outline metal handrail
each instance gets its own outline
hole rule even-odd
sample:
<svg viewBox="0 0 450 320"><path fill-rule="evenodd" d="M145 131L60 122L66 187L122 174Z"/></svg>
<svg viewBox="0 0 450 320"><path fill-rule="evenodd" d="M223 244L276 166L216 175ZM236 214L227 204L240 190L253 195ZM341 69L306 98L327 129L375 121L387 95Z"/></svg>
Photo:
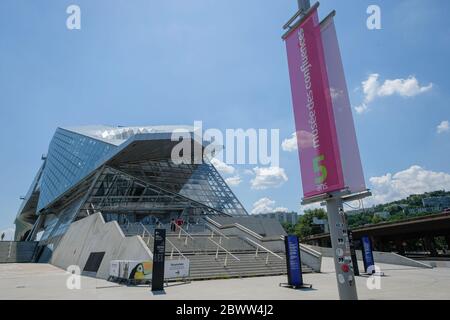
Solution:
<svg viewBox="0 0 450 320"><path fill-rule="evenodd" d="M223 237L227 239L229 239L229 237L227 236L219 230L211 225L207 223L208 224L205 224L206 227L210 229L214 232Z"/></svg>
<svg viewBox="0 0 450 320"><path fill-rule="evenodd" d="M244 226L239 223L236 222L226 226L229 227L235 227L241 230L255 238L256 238L259 240L265 239L264 238L264 237L253 231ZM210 223L218 227L220 227L220 224L219 224L212 219L208 217L205 217L206 220ZM222 227L224 227L223 225Z"/></svg>
<svg viewBox="0 0 450 320"><path fill-rule="evenodd" d="M205 216L204 219L208 221L210 223L217 226L218 227L222 226L221 225L209 217L207 216Z"/></svg>
<svg viewBox="0 0 450 320"><path fill-rule="evenodd" d="M200 225L199 223L195 224L189 223L191 222L186 221L186 231L188 231L189 232L191 228L198 226L203 226L203 227L206 225L202 224Z"/></svg>
<svg viewBox="0 0 450 320"><path fill-rule="evenodd" d="M255 258L256 257L258 256L259 248L260 248L266 251L267 253L266 260L265 264L267 265L269 261L269 254L273 255L278 258L282 260L284 260L284 258L283 258L277 254L267 248L256 242L252 240L247 237L246 236L245 240L257 246L255 254Z"/></svg>
<svg viewBox="0 0 450 320"><path fill-rule="evenodd" d="M149 231L145 225L141 222L139 222L140 227L141 226L143 230L147 232L150 236L150 237L154 238L150 231Z"/></svg>
<svg viewBox="0 0 450 320"><path fill-rule="evenodd" d="M207 223L204 225L212 231L211 236L210 238L213 239L214 235L214 233L218 234L220 236L219 240L219 244L222 244L222 237L228 240L230 239L230 238L216 228L211 225L210 225Z"/></svg>
<svg viewBox="0 0 450 320"><path fill-rule="evenodd" d="M299 247L301 251L302 250L316 257L321 257L322 255L321 253L313 249L308 247L305 245L301 243L299 243Z"/></svg>
<svg viewBox="0 0 450 320"><path fill-rule="evenodd" d="M187 260L188 260L174 244L167 238L166 237L166 241L172 246L171 254L170 255L170 259L173 259L174 250L176 250L179 255L180 256Z"/></svg>
<svg viewBox="0 0 450 320"><path fill-rule="evenodd" d="M187 260L187 259L177 247L166 237L166 241L170 244L172 248L171 251L170 259L173 259L174 250L182 257ZM143 222L139 222L142 227L144 231L143 232L143 238L146 231L149 235L150 236L147 244L148 246L150 239L150 237L153 239L154 239L153 235L151 235L150 231L146 228L144 224L141 223Z"/></svg>
<svg viewBox="0 0 450 320"><path fill-rule="evenodd" d="M143 222L139 222L140 225L143 229L142 237L144 240L145 233L146 231L149 236L147 241L147 245L149 245L150 239L150 238L154 240L154 238L148 230L142 223Z"/></svg>
<svg viewBox="0 0 450 320"><path fill-rule="evenodd" d="M243 231L256 238L260 240L264 239L264 237L250 229L238 223L235 223L235 226Z"/></svg>
<svg viewBox="0 0 450 320"><path fill-rule="evenodd" d="M218 259L219 249L220 248L224 250L226 254L224 264L225 268L227 265L228 255L229 255L233 258L238 261L240 261L240 259L234 255L220 244L214 241L213 239L209 238L207 239L214 243L217 247L215 259L217 260Z"/></svg>
<svg viewBox="0 0 450 320"><path fill-rule="evenodd" d="M180 226L175 223L176 222L170 222L170 224L173 224L180 230L178 236L179 240L181 237L181 232L183 231L186 235L185 243L184 243L186 247L187 245L188 237L192 239L193 242L194 240L194 238L185 230Z"/></svg>

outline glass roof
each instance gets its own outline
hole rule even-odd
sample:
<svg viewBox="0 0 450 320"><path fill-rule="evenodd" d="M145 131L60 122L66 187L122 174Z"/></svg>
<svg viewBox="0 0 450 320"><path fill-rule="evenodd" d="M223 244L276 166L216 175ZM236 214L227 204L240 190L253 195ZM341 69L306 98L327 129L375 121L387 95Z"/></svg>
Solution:
<svg viewBox="0 0 450 320"><path fill-rule="evenodd" d="M176 130L185 130L183 131L193 132L193 127L184 125L171 125L149 126L134 126L130 127L99 125L91 125L89 126L67 127L63 127L61 128L70 131L96 139L105 142L118 146L131 137L137 134L156 133L170 133Z"/></svg>

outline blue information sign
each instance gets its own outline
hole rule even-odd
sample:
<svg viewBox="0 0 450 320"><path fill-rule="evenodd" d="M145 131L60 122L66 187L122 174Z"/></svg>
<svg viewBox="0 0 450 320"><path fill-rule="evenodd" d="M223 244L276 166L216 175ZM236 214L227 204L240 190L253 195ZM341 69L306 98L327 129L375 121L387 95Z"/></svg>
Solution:
<svg viewBox="0 0 450 320"><path fill-rule="evenodd" d="M375 267L374 257L373 259L372 245L370 240L368 236L364 236L361 238L362 244L362 254L363 258L364 268L367 274L369 271L370 268L373 274L375 272L374 265Z"/></svg>
<svg viewBox="0 0 450 320"><path fill-rule="evenodd" d="M299 244L299 240L297 236L293 235L288 235L290 236L285 237L285 241L286 255L287 266L288 284L295 287L303 285L303 281L302 274L300 253Z"/></svg>

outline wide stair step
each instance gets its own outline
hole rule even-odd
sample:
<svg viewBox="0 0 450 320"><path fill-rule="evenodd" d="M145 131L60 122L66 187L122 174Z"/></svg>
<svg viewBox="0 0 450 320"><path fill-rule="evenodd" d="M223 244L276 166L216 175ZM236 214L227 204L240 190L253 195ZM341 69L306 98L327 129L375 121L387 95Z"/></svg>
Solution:
<svg viewBox="0 0 450 320"><path fill-rule="evenodd" d="M236 236L221 237L215 234L211 239L211 233L196 233L189 236L170 231L166 233L166 260L175 259L179 259L182 255L190 260L190 279L193 280L250 277L263 276L285 275L287 272L286 261L284 257L284 253L276 253L284 259L282 259L270 254L266 265L267 252L260 250L258 256L255 255L257 248L248 242ZM152 252L153 250L153 238L147 235L142 238ZM302 264L302 269L303 273L309 273L314 271L308 267ZM240 260L237 260L225 252L222 247L218 249L218 243ZM130 229L131 233L136 232ZM225 259L227 263L225 267Z"/></svg>
<svg viewBox="0 0 450 320"><path fill-rule="evenodd" d="M241 260L239 262L228 255L226 267L224 263L226 256L225 254L220 254L216 260L215 255L190 255L186 256L190 261L190 278L194 280L199 279L228 278L242 277L263 276L283 275L287 273L286 268L286 261L270 255L267 265L265 255L261 255L256 258L254 252L250 253L236 253L235 256ZM305 273L309 273L313 271L308 267L303 265L301 270Z"/></svg>
<svg viewBox="0 0 450 320"><path fill-rule="evenodd" d="M266 263L267 253L262 251L256 257L255 252L256 248L245 241L236 236L229 236L228 239L214 237L213 241L219 243L240 260L239 261L226 254L223 249L219 249L219 253L216 260L217 245L210 241L208 235L196 235L186 241L186 237L177 238L178 236L169 234L168 239L180 250L185 257L190 260L190 279L192 280L246 277L284 275L287 273L286 261L270 254L267 265ZM172 252L172 246L166 241L166 259L169 259ZM311 268L303 265L301 270L305 273L313 272ZM149 244L150 249L153 249L153 242L151 238L144 238ZM172 259L176 259L181 256L174 250ZM283 257L283 253L278 254ZM225 267L225 258L227 262Z"/></svg>

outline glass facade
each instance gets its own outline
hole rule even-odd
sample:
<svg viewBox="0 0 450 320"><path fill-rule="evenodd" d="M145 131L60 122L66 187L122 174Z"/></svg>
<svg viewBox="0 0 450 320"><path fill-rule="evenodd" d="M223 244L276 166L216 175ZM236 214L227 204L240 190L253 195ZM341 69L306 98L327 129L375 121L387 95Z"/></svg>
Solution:
<svg viewBox="0 0 450 320"><path fill-rule="evenodd" d="M114 144L94 138L97 129L89 129L90 136L85 135L81 129L75 132L65 129L58 128L50 144L47 157L29 192L34 195L34 205L30 211L41 214L35 223L35 228L27 230L31 233L31 238L36 239L36 234L40 233L40 246L56 246L72 222L99 211L107 221L115 220L122 224L138 222L148 225L178 217L183 217L189 219L207 214L216 215L244 215L248 214L226 183L211 163L207 162L200 164L174 164L170 159L171 140L155 139L157 143L148 144L145 136L136 142ZM166 127L155 127L147 132L140 130L146 135L169 129ZM134 132L125 128L121 132L133 137ZM113 141L119 141L115 135ZM104 140L108 135L102 135ZM147 141L153 141L152 136Z"/></svg>
<svg viewBox="0 0 450 320"><path fill-rule="evenodd" d="M152 164L153 169L143 166L138 167L147 174L167 176L170 181L168 185L164 183L158 183L150 179L146 179L145 174L139 174L136 164L121 164L120 169L107 166L97 181L85 206L85 210L95 209L102 212L107 220L113 219L119 221L117 214L127 214L129 222L146 221L156 216L160 219L169 215L194 214L219 214L224 213L232 215L247 215L245 210L231 191L224 188L226 185L211 165L200 165L195 169L184 170L179 166L170 166L171 170L157 170L153 167L159 167L160 161ZM180 171L190 172L188 176L179 175ZM161 161L167 164L167 160Z"/></svg>
<svg viewBox="0 0 450 320"><path fill-rule="evenodd" d="M198 164L175 164L169 160L160 160L158 161L142 161L130 163L124 163L117 166L117 169L148 183L159 187L164 190L175 193L196 201L221 212L232 215L247 215L246 211L217 171L212 164L208 163Z"/></svg>
<svg viewBox="0 0 450 320"><path fill-rule="evenodd" d="M40 195L37 211L41 210L47 205L73 186L92 171L98 165L100 160L105 158L116 146L85 136L62 129L57 130L50 144L41 184Z"/></svg>
<svg viewBox="0 0 450 320"><path fill-rule="evenodd" d="M64 208L56 215L51 215L47 216L45 221L44 232L40 240L40 245L47 244L51 243L56 244L59 239L64 235L67 230L76 217L82 204L83 198L79 198L68 205Z"/></svg>

